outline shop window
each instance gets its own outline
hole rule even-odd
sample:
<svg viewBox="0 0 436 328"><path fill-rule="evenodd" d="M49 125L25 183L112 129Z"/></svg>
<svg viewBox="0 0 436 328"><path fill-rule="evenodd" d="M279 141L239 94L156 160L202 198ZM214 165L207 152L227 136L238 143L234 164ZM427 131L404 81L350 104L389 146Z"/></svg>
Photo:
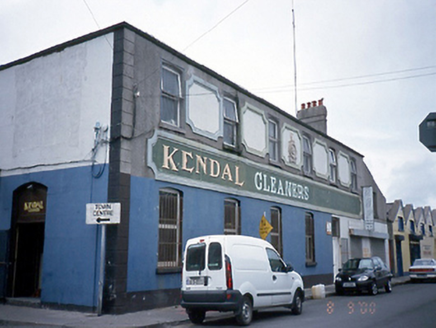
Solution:
<svg viewBox="0 0 436 328"><path fill-rule="evenodd" d="M166 66L162 66L161 89L161 106L160 104L161 121L177 127L181 126L180 125L181 91L181 83L180 74L176 71Z"/></svg>
<svg viewBox="0 0 436 328"><path fill-rule="evenodd" d="M241 231L240 222L240 205L239 201L232 199L226 199L224 202L224 234L229 235L239 235Z"/></svg>
<svg viewBox="0 0 436 328"><path fill-rule="evenodd" d="M276 122L275 121L269 120L269 157L271 161L278 161L278 126Z"/></svg>
<svg viewBox="0 0 436 328"><path fill-rule="evenodd" d="M270 233L271 239L271 243L274 247L281 255L283 257L282 233L282 222L281 209L277 207L271 207L270 213L271 217L271 225L273 228L271 232Z"/></svg>
<svg viewBox="0 0 436 328"><path fill-rule="evenodd" d="M168 189L161 189L159 193L159 219L158 254L158 268L181 268L182 252L182 224L183 202L183 197L182 193L176 190Z"/></svg>
<svg viewBox="0 0 436 328"><path fill-rule="evenodd" d="M315 239L314 228L314 218L312 213L306 213L305 217L305 221L306 249L306 265L314 265L316 264L315 259L315 242L314 237Z"/></svg>
<svg viewBox="0 0 436 328"><path fill-rule="evenodd" d="M239 121L238 120L237 107L235 102L225 97L223 102L224 106L224 144L233 148L236 148L237 144L238 135L237 134Z"/></svg>
<svg viewBox="0 0 436 328"><path fill-rule="evenodd" d="M303 172L306 174L311 174L312 170L312 149L310 141L308 137L304 136L303 137Z"/></svg>
<svg viewBox="0 0 436 328"><path fill-rule="evenodd" d="M335 151L333 149L329 149L329 181L333 183L336 183L337 177L337 164Z"/></svg>

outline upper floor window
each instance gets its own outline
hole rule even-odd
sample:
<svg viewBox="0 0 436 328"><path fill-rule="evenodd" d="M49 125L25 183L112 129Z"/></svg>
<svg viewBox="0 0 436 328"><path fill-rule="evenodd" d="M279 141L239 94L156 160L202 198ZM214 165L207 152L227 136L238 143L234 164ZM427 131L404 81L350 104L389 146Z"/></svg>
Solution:
<svg viewBox="0 0 436 328"><path fill-rule="evenodd" d="M224 106L224 144L235 148L237 144L237 138L238 120L237 107L235 102L225 97L223 102Z"/></svg>
<svg viewBox="0 0 436 328"><path fill-rule="evenodd" d="M278 252L283 256L282 234L282 223L281 212L280 208L276 207L272 207L270 211L271 219L271 224L273 228L271 232L270 233L271 239L271 243Z"/></svg>
<svg viewBox="0 0 436 328"><path fill-rule="evenodd" d="M232 199L226 199L224 202L224 234L229 235L238 235L241 233L240 220L240 206L239 201Z"/></svg>
<svg viewBox="0 0 436 328"><path fill-rule="evenodd" d="M329 149L329 181L333 183L336 183L337 175L337 164L335 151L333 149Z"/></svg>
<svg viewBox="0 0 436 328"><path fill-rule="evenodd" d="M278 159L278 126L276 122L271 120L269 120L269 156L270 160L275 161L279 160Z"/></svg>
<svg viewBox="0 0 436 328"><path fill-rule="evenodd" d="M161 121L165 122L174 126L180 126L180 117L181 85L180 74L174 70L166 66L162 66L161 89L161 106L160 104Z"/></svg>
<svg viewBox="0 0 436 328"><path fill-rule="evenodd" d="M422 222L420 226L421 228L421 233L424 237L426 232L425 230L425 226Z"/></svg>
<svg viewBox="0 0 436 328"><path fill-rule="evenodd" d="M356 163L354 159L351 159L350 164L351 183L351 190L355 191L356 189L357 191L357 174Z"/></svg>
<svg viewBox="0 0 436 328"><path fill-rule="evenodd" d="M312 149L309 138L305 136L303 136L303 170L305 174L311 174L312 170Z"/></svg>
<svg viewBox="0 0 436 328"><path fill-rule="evenodd" d="M182 259L182 224L183 202L183 198L182 193L176 190L168 189L161 189L159 192L159 223L158 246L158 268L177 268L181 267Z"/></svg>
<svg viewBox="0 0 436 328"><path fill-rule="evenodd" d="M410 232L413 234L415 234L415 226L414 221L410 220L409 223Z"/></svg>
<svg viewBox="0 0 436 328"><path fill-rule="evenodd" d="M402 217L398 217L398 231L403 232L404 230L404 221Z"/></svg>
<svg viewBox="0 0 436 328"><path fill-rule="evenodd" d="M305 221L306 249L306 265L316 264L315 263L315 244L314 237L315 239L314 224L314 219L313 214L309 213L306 213L305 217Z"/></svg>
<svg viewBox="0 0 436 328"><path fill-rule="evenodd" d="M429 225L429 233L432 238L433 236L433 230L431 225Z"/></svg>

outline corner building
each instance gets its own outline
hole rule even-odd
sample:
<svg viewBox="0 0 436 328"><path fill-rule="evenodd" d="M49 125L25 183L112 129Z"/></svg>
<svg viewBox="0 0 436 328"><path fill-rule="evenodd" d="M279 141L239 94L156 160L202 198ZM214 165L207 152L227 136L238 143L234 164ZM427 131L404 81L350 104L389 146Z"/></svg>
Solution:
<svg viewBox="0 0 436 328"><path fill-rule="evenodd" d="M0 196L0 293L3 298L36 297L45 305L95 311L97 305L101 226L86 224L86 203L121 203L121 223L107 226L103 307L103 313L120 313L178 304L183 250L186 240L195 236L211 234L241 234L259 237L259 222L264 214L273 227L268 239L302 276L307 287L320 283L329 284L343 261L352 256L376 254L387 260L386 202L359 153L327 135L326 124L326 109L321 100L304 105L296 118L242 88L215 72L197 63L127 23L121 23L18 60L0 67Z"/></svg>

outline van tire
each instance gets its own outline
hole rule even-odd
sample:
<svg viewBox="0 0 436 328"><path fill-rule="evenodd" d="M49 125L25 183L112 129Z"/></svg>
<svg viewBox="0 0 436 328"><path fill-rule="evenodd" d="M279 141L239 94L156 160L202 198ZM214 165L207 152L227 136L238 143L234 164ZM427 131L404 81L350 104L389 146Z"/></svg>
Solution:
<svg viewBox="0 0 436 328"><path fill-rule="evenodd" d="M303 303L302 294L300 290L297 290L294 296L294 298L292 306L292 313L295 315L299 315L302 313L303 307Z"/></svg>
<svg viewBox="0 0 436 328"><path fill-rule="evenodd" d="M189 318L192 323L195 324L200 324L204 321L205 317L205 311L195 310L189 310L188 313Z"/></svg>
<svg viewBox="0 0 436 328"><path fill-rule="evenodd" d="M241 307L239 311L236 316L236 320L238 324L242 326L246 326L250 324L252 320L253 316L253 307L251 299L247 296L244 296L242 302Z"/></svg>

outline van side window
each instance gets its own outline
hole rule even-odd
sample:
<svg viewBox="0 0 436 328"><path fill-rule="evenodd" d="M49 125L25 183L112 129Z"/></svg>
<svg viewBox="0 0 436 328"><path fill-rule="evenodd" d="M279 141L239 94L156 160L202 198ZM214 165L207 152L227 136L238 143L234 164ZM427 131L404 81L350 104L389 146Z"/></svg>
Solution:
<svg viewBox="0 0 436 328"><path fill-rule="evenodd" d="M220 270L222 267L222 251L221 244L219 243L212 243L209 245L208 258L208 268L211 270Z"/></svg>
<svg viewBox="0 0 436 328"><path fill-rule="evenodd" d="M187 251L186 262L186 270L189 271L201 271L205 269L205 253L206 245L203 243L198 243L200 244L195 244L188 247Z"/></svg>
<svg viewBox="0 0 436 328"><path fill-rule="evenodd" d="M268 257L269 262L271 267L271 270L274 272L286 272L286 268L283 262L278 254L273 250L268 248L269 249L266 249Z"/></svg>

